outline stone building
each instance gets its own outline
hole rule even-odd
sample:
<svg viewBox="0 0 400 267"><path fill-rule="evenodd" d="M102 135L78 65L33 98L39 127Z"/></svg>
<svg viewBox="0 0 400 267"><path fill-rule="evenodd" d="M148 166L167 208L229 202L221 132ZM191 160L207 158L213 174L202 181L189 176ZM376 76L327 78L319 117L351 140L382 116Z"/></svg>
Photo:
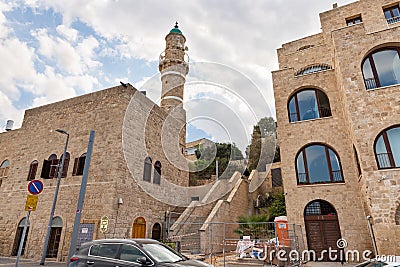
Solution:
<svg viewBox="0 0 400 267"><path fill-rule="evenodd" d="M285 44L278 50L279 70L273 72L273 78L282 168L288 217L289 221L304 226L308 248L319 252L330 247L337 249L337 240L341 238L347 241L347 251L357 249L361 252L367 249L374 251L374 241L379 255L400 254L400 90L400 21L399 2L390 0L360 0L341 7L334 5L333 9L320 14L322 32ZM372 224L374 238L370 235L368 223Z"/></svg>
<svg viewBox="0 0 400 267"><path fill-rule="evenodd" d="M30 221L24 249L24 257L40 259L42 252L57 180L57 170L67 136L55 131L61 129L69 133L69 140L57 203L55 210L46 257L64 261L68 254L89 136L91 130L96 131L78 240L78 245L84 241L99 238L110 238L149 237L157 239L163 239L165 214L177 208L173 201L178 200L182 203L190 203L190 196L178 194L174 187L162 186L172 184L180 186L188 186L188 174L183 151L185 147L185 112L182 106L183 86L188 69L188 63L185 59L185 38L176 25L166 37L166 48L160 59L160 68L162 83L161 108L130 85L126 84L25 111L22 128L5 132L0 134L0 200L2 207L0 218L0 255L5 256L16 255L26 215L25 202L28 194L27 185L30 180L37 179L43 182L44 190L39 196L36 210L31 212ZM160 195L172 199L157 199L154 195ZM100 231L100 218L106 226Z"/></svg>

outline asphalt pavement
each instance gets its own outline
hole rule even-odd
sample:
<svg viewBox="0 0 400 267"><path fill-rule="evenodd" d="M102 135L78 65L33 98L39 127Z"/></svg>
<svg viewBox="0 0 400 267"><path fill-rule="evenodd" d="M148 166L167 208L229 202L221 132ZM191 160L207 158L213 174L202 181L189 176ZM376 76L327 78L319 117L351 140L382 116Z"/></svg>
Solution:
<svg viewBox="0 0 400 267"><path fill-rule="evenodd" d="M65 267L68 265L64 262L62 262L48 261L46 260L44 265L40 265L39 262L41 261L37 261L20 258L19 262L18 267L27 267L40 266L57 267L61 267L61 266ZM0 257L0 267L15 267L16 259L16 257Z"/></svg>

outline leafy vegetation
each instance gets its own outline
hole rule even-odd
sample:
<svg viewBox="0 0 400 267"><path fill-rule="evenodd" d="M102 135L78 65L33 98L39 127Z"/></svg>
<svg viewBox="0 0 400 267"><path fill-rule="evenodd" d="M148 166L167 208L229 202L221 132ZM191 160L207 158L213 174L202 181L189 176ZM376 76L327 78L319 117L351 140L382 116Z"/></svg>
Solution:
<svg viewBox="0 0 400 267"><path fill-rule="evenodd" d="M189 178L189 182L192 186L198 184L195 182L199 179L211 179L211 176L216 174L216 161L218 161L218 177L221 179L226 179L230 178L235 171L243 172L244 170L243 166L238 165L232 163L232 161L244 159L243 155L239 148L235 144L217 143L216 142L215 146L205 145L207 146L200 145L195 152L197 160L193 163L189 165L190 173Z"/></svg>
<svg viewBox="0 0 400 267"><path fill-rule="evenodd" d="M253 132L251 142L246 151L248 158L248 167L250 171L256 169L259 171L266 171L266 165L270 163L280 161L280 157L279 148L276 144L276 126L275 122L272 117L265 117L260 120L257 125L253 126Z"/></svg>

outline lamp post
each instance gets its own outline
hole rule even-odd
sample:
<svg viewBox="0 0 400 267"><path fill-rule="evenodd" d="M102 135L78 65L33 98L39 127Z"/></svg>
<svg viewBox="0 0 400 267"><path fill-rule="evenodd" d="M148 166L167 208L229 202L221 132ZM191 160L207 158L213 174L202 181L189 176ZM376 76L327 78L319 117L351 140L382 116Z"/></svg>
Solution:
<svg viewBox="0 0 400 267"><path fill-rule="evenodd" d="M44 265L45 261L48 244L53 218L57 200L60 183L62 174L63 171L65 158L68 145L69 137L69 133L64 130L58 129L56 131L67 136L63 154L61 161L61 164L59 164L58 172L57 181L55 192L49 219L46 236L41 258L40 265Z"/></svg>

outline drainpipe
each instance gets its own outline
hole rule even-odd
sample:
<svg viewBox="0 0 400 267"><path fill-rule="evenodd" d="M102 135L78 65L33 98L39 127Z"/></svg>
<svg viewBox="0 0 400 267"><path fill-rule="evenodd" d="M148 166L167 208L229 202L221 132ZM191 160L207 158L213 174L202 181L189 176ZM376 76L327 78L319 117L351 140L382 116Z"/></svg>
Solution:
<svg viewBox="0 0 400 267"><path fill-rule="evenodd" d="M369 230L373 245L375 256L376 258L378 255L378 250L376 244L374 233L372 227L370 219L371 219L373 218L369 215L366 217L367 221Z"/></svg>

